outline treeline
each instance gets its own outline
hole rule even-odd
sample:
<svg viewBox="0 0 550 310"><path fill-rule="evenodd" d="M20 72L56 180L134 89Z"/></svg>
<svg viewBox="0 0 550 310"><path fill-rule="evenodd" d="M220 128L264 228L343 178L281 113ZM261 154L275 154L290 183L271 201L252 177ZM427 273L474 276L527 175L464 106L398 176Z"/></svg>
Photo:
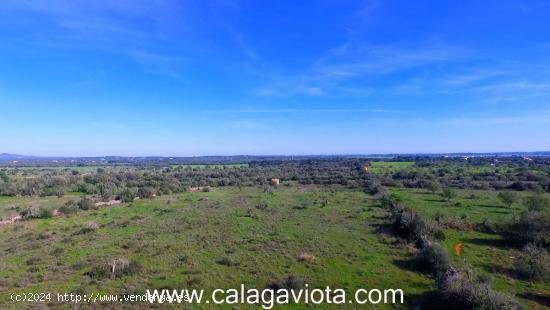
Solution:
<svg viewBox="0 0 550 310"><path fill-rule="evenodd" d="M514 157L506 158L440 158L436 159L430 158L416 158L416 163L412 168L389 172L380 176L381 181L385 186L429 189L435 186L465 189L494 190L502 190L506 189L519 191L534 190L550 192L550 158L541 158L527 159ZM409 160L414 158L403 158Z"/></svg>
<svg viewBox="0 0 550 310"><path fill-rule="evenodd" d="M234 167L230 166L209 168L178 166L158 167L116 167L98 168L92 172L82 172L78 170L46 170L42 169L28 170L6 169L0 170L0 195L47 196L55 195L60 196L68 192L75 192L92 195L98 195L105 199L115 198L128 199L134 197L147 198L153 196L185 191L193 187L242 186L269 186L271 178L278 178L284 181L302 184L335 185L358 188L362 187L372 177L365 172L364 167L368 162L362 160L319 160L252 162L246 167Z"/></svg>
<svg viewBox="0 0 550 310"><path fill-rule="evenodd" d="M146 197L185 191L192 187L242 186L268 186L271 178L277 178L287 183L292 182L305 185L336 185L351 188L367 189L372 194L380 193L382 186L424 188L434 192L447 188L531 190L541 192L550 191L550 161L545 159L537 159L530 161L511 159L507 161L500 159L498 167L488 172L481 169L478 173L473 166L486 167L492 163L487 159L477 159L473 162L456 159L425 159L418 161L415 166L385 175L369 173L366 168L369 164L368 159L347 159L321 159L252 161L246 166L220 166L205 168L181 165L157 166L110 166L103 168L78 169L74 168L59 169L34 169L0 168L0 195L47 196L55 195L60 196L70 192L100 196L105 199L116 198Z"/></svg>

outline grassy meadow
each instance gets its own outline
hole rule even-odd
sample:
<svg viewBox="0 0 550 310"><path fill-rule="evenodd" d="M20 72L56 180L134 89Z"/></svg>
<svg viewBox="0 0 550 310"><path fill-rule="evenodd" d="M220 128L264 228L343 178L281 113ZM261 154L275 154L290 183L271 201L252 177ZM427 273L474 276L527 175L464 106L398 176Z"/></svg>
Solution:
<svg viewBox="0 0 550 310"><path fill-rule="evenodd" d="M256 188L232 188L216 189L210 192L192 192L154 198L102 209L82 212L77 215L20 222L12 226L1 227L2 292L11 287L23 291L143 292L147 288L178 288L193 286L207 289L237 287L242 283L252 287L262 288L272 282L293 274L304 278L313 287L340 287L350 291L356 288L399 288L406 282L406 298L426 293L432 288L431 280L424 275L403 269L391 262L406 259L409 255L406 248L393 246L391 238L375 233L385 220L385 212L371 202L371 198L362 192L342 190L338 191L318 188L281 187L267 194ZM93 279L88 274L96 266L120 257L139 262L140 271L117 279ZM86 222L95 222L100 226L94 231L83 233L82 228ZM305 252L316 257L312 262L299 261L298 257ZM12 306L3 293L0 302L2 308Z"/></svg>
<svg viewBox="0 0 550 310"><path fill-rule="evenodd" d="M402 288L405 293L405 309L417 305L435 290L433 278L413 268L411 258L415 251L413 247L404 244L387 232L389 221L387 212L379 206L377 200L361 191L319 186L280 186L268 192L256 187L236 188L232 187L216 188L208 192L189 192L161 196L94 210L83 211L73 215L23 221L0 227L0 307L17 308L9 299L8 291L71 292L144 293L145 289L194 287L207 289L237 287L242 283L250 287L264 288L274 281L293 275L303 278L313 287L345 288L349 293L358 288ZM490 277L499 290L519 296L521 302L528 306L541 306L528 300L534 295L550 295L550 286L546 283L530 283L518 280L509 275L516 249L509 246L498 235L469 230L447 228L444 244L452 254L457 243L464 242L464 252L460 257L453 253L455 264L471 264L477 271ZM416 189L392 189L390 193L427 218L442 217L478 223L488 220L497 223L509 219L521 207L505 208L500 205L493 191L461 191L452 203L442 200L439 195ZM16 197L0 198L1 212L8 213L7 209L33 203L54 208L64 203L70 196L64 198L50 197L37 199ZM131 273L114 279L97 274L96 270L118 257L134 262L140 267ZM306 253L314 258L303 260L298 257ZM374 308L396 308L390 305L379 305ZM293 305L286 308L299 309L305 305ZM257 308L239 304L239 309ZM192 307L208 309L206 304ZM86 229L90 223L96 223L92 229ZM342 307L323 305L327 309Z"/></svg>

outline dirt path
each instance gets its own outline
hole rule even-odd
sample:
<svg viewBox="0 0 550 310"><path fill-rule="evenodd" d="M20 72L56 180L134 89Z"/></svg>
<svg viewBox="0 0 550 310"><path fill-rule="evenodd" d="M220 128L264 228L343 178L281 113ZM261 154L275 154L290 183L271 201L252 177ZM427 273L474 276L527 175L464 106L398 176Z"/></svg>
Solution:
<svg viewBox="0 0 550 310"><path fill-rule="evenodd" d="M23 219L21 215L17 215L17 216L12 217L5 220L0 221L0 226L9 225L7 224L12 224ZM52 211L52 215L55 216L59 216L63 214L57 209L53 209Z"/></svg>
<svg viewBox="0 0 550 310"><path fill-rule="evenodd" d="M2 226L12 224L23 219L21 215L17 215L17 216L12 217L5 220L0 220L0 226ZM109 200L111 201L103 202L96 202L95 205L97 207L105 207L120 204L123 202L120 200ZM64 214L57 209L53 209L51 214L55 217Z"/></svg>
<svg viewBox="0 0 550 310"><path fill-rule="evenodd" d="M16 216L15 216L6 220L4 220L0 221L0 226L11 224L12 224L22 219L23 218L19 215L18 215Z"/></svg>
<svg viewBox="0 0 550 310"><path fill-rule="evenodd" d="M123 202L120 200L109 200L111 201L103 202L96 202L95 205L97 207L109 206L119 204Z"/></svg>

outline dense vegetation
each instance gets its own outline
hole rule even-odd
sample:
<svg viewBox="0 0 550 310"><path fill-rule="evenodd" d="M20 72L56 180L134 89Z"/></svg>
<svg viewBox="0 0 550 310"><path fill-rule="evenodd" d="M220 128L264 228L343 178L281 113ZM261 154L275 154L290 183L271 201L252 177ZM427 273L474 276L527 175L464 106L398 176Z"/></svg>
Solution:
<svg viewBox="0 0 550 310"><path fill-rule="evenodd" d="M247 165L217 165L210 169L206 169L192 165L177 165L84 167L38 168L0 168L0 195L46 196L55 195L61 196L67 192L80 192L84 194L99 195L106 199L122 195L129 192L136 193L140 190L158 195L185 191L191 187L208 186L265 186L272 177L301 184L334 185L341 185L351 188L375 187L379 184L390 187L422 188L436 191L441 188L480 189L550 192L550 160L545 158L536 158L532 160L525 160L521 158L488 158L450 159L416 158L417 162L413 165L399 165L409 159L405 158L388 166L380 165L385 162L370 162L365 159L341 159L337 160L319 159L251 162Z"/></svg>

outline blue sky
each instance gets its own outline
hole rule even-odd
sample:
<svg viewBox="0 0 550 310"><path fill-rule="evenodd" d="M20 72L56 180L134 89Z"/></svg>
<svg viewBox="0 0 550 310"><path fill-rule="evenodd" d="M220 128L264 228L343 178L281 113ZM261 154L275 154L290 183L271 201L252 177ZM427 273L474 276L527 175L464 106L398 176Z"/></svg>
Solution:
<svg viewBox="0 0 550 310"><path fill-rule="evenodd" d="M0 5L0 152L41 155L79 156L98 155L165 155L170 156L252 154L355 154L362 153L527 151L550 150L550 3L546 1L321 1L135 1L131 0L79 1L42 1L4 0Z"/></svg>

